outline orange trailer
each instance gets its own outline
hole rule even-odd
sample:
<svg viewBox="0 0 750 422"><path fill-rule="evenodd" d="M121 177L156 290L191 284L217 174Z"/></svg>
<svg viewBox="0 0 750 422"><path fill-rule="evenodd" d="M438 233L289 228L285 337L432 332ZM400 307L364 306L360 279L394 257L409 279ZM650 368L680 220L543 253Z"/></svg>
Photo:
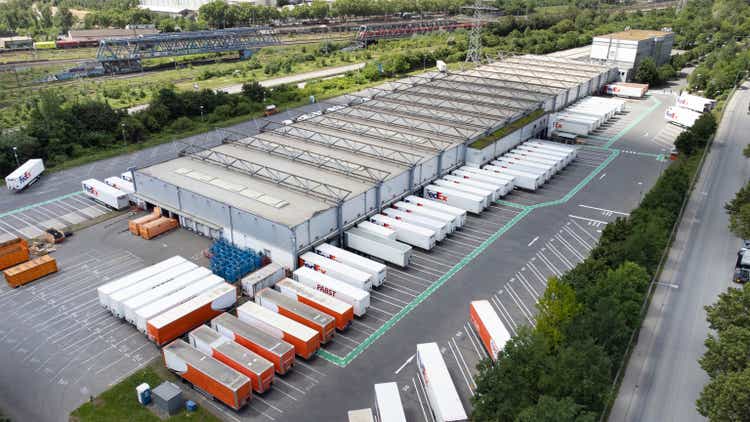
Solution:
<svg viewBox="0 0 750 422"><path fill-rule="evenodd" d="M223 283L207 291L182 304L175 307L147 321L147 332L150 339L160 346L165 344L179 337L220 314L236 303L237 295L237 288L227 283Z"/></svg>
<svg viewBox="0 0 750 422"><path fill-rule="evenodd" d="M274 365L270 362L246 348L215 331L204 324L189 333L190 344L200 351L216 359L250 378L255 392L260 394L270 389L274 376Z"/></svg>
<svg viewBox="0 0 750 422"><path fill-rule="evenodd" d="M510 340L510 334L488 301L484 300L478 300L470 302L470 318L472 323L479 334L479 336L485 348L492 359L496 360L499 352L503 349L508 340Z"/></svg>
<svg viewBox="0 0 750 422"><path fill-rule="evenodd" d="M48 255L14 266L8 269L3 272L6 280L9 285L14 288L28 283L55 272L58 270L55 259Z"/></svg>
<svg viewBox="0 0 750 422"><path fill-rule="evenodd" d="M309 359L316 353L320 346L320 336L318 332L310 328L282 315L276 313L253 302L247 302L237 308L237 315L239 319L277 338L282 339L294 346L296 354L305 359Z"/></svg>
<svg viewBox="0 0 750 422"><path fill-rule="evenodd" d="M236 317L228 313L224 313L211 321L212 328L229 339L234 341L261 356L272 363L277 374L282 375L286 373L292 366L295 360L294 347L288 343L272 336L240 320Z"/></svg>
<svg viewBox="0 0 750 422"><path fill-rule="evenodd" d="M334 317L336 327L339 331L343 331L347 329L351 323L354 317L353 306L347 303L288 278L286 278L276 283L276 287L283 294L302 303Z"/></svg>
<svg viewBox="0 0 750 422"><path fill-rule="evenodd" d="M308 327L318 332L320 337L320 343L324 344L331 340L334 334L335 328L335 319L329 315L307 305L299 302L271 288L265 288L255 295L255 302L266 308Z"/></svg>
<svg viewBox="0 0 750 422"><path fill-rule="evenodd" d="M249 378L215 359L203 353L181 340L176 340L163 348L162 352L165 365L168 369L176 373L195 387L217 399L234 410L238 410L245 406L251 397L251 382Z"/></svg>
<svg viewBox="0 0 750 422"><path fill-rule="evenodd" d="M21 238L17 238L1 243L0 244L0 270L3 270L19 264L29 260L30 254L29 256L28 244L26 240Z"/></svg>

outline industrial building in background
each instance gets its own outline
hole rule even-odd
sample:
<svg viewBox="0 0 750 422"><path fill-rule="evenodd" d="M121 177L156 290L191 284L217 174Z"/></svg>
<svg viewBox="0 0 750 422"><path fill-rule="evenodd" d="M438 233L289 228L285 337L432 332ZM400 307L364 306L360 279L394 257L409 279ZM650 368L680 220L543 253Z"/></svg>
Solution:
<svg viewBox="0 0 750 422"><path fill-rule="evenodd" d="M639 64L645 59L649 57L653 59L657 67L669 63L675 35L671 32L650 30L627 30L615 33L597 36L593 38L590 54L591 59L617 66L620 73L620 81L626 82L631 81Z"/></svg>
<svg viewBox="0 0 750 422"><path fill-rule="evenodd" d="M476 160L477 149L468 148L469 144L521 119L526 124L501 139L513 138L516 142L507 142L508 148L547 131L549 115L581 99L599 92L603 86L619 77L616 67L555 58L528 55L514 57L461 72L431 72L388 83L353 98L347 103L296 118L292 123L268 128L256 136L224 132L222 144L209 148L192 145L186 147L178 158L135 170L136 196L179 217L181 226L215 239L222 238L237 246L258 251L288 269L296 268L300 254L326 241L341 241L345 231L454 170ZM493 151L495 156L505 151Z"/></svg>

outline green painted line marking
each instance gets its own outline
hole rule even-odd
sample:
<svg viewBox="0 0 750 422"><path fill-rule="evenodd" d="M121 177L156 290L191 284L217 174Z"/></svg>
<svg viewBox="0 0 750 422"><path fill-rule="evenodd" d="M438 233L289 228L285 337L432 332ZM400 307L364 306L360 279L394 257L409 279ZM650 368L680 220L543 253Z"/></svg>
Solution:
<svg viewBox="0 0 750 422"><path fill-rule="evenodd" d="M644 118L650 114L657 108L662 104L657 98L652 96L651 98L654 103L650 108L646 110L642 113L633 121L614 136L604 145L605 148L609 148L618 140L634 127L641 122Z"/></svg>
<svg viewBox="0 0 750 422"><path fill-rule="evenodd" d="M516 215L455 265L447 272L393 316L383 325L345 356L343 357L324 350L317 351L318 356L340 367L345 367L394 326L398 322L432 294L469 263L497 240L501 236L513 227L535 209L564 203L570 200L573 196L587 185L599 173L620 154L620 150L612 150L607 158L596 168L565 195L560 199L530 206L525 206L503 201L494 201L501 204L520 208L521 212Z"/></svg>
<svg viewBox="0 0 750 422"><path fill-rule="evenodd" d="M33 208L62 200L79 194L83 193L83 191L78 191L37 203L26 206L10 211L0 214L0 218L19 213Z"/></svg>
<svg viewBox="0 0 750 422"><path fill-rule="evenodd" d="M520 209L524 209L528 208L528 206L511 202L506 201L502 200L496 200L495 203L498 204L516 208Z"/></svg>

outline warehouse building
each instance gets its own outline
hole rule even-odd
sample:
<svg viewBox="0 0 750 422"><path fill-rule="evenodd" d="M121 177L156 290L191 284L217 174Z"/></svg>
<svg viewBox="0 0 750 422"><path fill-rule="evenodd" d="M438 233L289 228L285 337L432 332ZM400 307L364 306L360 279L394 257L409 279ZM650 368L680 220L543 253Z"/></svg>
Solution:
<svg viewBox="0 0 750 422"><path fill-rule="evenodd" d="M464 163L469 143L533 113L538 116L520 131L527 138L540 134L547 129L547 113L559 110L581 98L588 96L618 77L617 69L609 66L588 64L564 59L534 56L517 56L466 71L422 74L373 88L358 96L348 96L346 105L299 117L292 124L269 126L257 136L222 131L222 144L211 148L188 145L178 158L136 170L134 176L137 195L145 201L178 215L183 226L213 238L222 237L236 245L265 253L274 261L288 268L296 268L297 255L317 244L342 235L343 231Z"/></svg>
<svg viewBox="0 0 750 422"><path fill-rule="evenodd" d="M594 37L589 58L596 60L613 64L619 68L620 74L620 81L626 82L632 80L635 70L642 61L648 57L652 58L658 67L669 62L674 41L674 34L670 32L649 30L628 30Z"/></svg>

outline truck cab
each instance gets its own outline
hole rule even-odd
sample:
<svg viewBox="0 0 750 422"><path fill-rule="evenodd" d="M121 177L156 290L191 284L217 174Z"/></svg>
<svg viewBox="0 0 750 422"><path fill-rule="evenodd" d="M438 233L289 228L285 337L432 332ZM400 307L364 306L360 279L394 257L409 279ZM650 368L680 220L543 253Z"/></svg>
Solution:
<svg viewBox="0 0 750 422"><path fill-rule="evenodd" d="M750 253L748 253L749 249L748 250L747 246L742 248L738 251L734 274L733 281L737 283L745 283L750 281Z"/></svg>

